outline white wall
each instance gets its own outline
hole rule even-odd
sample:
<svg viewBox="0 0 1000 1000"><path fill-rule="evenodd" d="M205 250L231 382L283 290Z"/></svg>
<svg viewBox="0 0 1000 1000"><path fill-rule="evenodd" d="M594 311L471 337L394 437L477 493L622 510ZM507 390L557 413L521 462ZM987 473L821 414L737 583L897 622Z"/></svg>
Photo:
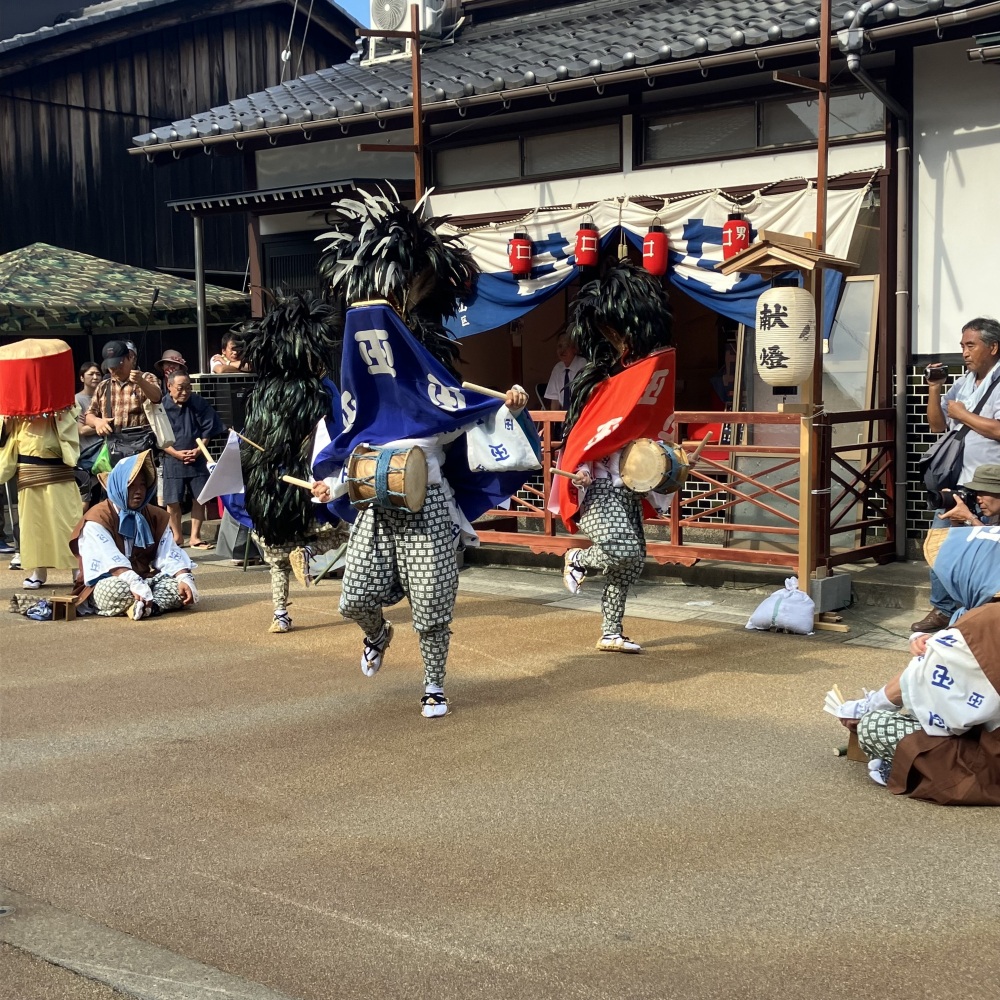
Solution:
<svg viewBox="0 0 1000 1000"><path fill-rule="evenodd" d="M997 177L1000 166L1000 67L970 62L965 52L975 43L970 39L916 48L914 63L914 142L915 174L913 239L914 283L911 349L917 354L957 353L963 322L980 315L1000 316L1000 290L997 275L1000 264L1000 245L989 218L996 213Z"/></svg>
<svg viewBox="0 0 1000 1000"><path fill-rule="evenodd" d="M431 201L433 214L467 215L576 204L619 196L665 195L719 188L723 190L747 185L762 186L789 178L816 176L816 151L800 150L693 164L635 170L628 172L514 185L503 187L433 195ZM835 147L830 152L829 172L831 176L849 172L880 169L884 164L884 141Z"/></svg>

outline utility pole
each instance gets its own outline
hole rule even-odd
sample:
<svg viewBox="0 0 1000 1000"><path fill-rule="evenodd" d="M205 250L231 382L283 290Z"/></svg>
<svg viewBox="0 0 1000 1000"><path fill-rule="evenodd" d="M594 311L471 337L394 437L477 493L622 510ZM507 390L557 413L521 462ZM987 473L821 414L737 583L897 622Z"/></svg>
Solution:
<svg viewBox="0 0 1000 1000"><path fill-rule="evenodd" d="M422 99L419 6L411 3L410 10L410 31L387 31L379 29L357 29L357 35L361 37L398 38L409 40L411 47L411 69L413 101L413 144L388 147L384 144L362 143L358 145L358 152L412 152L414 156L414 172L415 196L418 202L425 192L424 169L424 152L425 148L422 115Z"/></svg>

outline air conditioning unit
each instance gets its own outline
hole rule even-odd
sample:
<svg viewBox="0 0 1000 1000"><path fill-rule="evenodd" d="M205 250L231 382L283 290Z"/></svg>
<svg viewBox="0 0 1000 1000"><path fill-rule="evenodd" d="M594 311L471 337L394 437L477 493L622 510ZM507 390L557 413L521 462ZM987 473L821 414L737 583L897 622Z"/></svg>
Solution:
<svg viewBox="0 0 1000 1000"><path fill-rule="evenodd" d="M410 29L411 21L410 7L416 6L419 10L420 33L434 37L441 37L444 27L446 10L453 5L447 0L370 0L370 18L371 28L389 31L406 31Z"/></svg>
<svg viewBox="0 0 1000 1000"><path fill-rule="evenodd" d="M411 26L411 8L416 7L419 13L419 25L422 38L431 45L448 44L458 24L461 0L370 0L370 21L372 31L409 31ZM359 50L362 66L410 57L410 40L381 38L377 35L373 35L364 40Z"/></svg>
<svg viewBox="0 0 1000 1000"><path fill-rule="evenodd" d="M410 31L410 7L416 7L420 12L420 34L440 38L454 23L456 14L460 5L459 0L370 0L371 26L375 29L380 28L384 31Z"/></svg>

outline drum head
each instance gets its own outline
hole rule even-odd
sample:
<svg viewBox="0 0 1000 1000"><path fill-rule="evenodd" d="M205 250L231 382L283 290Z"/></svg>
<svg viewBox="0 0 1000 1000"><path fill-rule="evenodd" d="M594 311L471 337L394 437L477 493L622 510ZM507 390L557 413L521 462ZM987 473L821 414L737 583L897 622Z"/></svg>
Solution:
<svg viewBox="0 0 1000 1000"><path fill-rule="evenodd" d="M623 449L620 467L621 476L624 483L629 489L639 493L644 493L656 488L666 476L670 467L670 462L664 450L665 446L659 442L648 438L641 438L630 443Z"/></svg>
<svg viewBox="0 0 1000 1000"><path fill-rule="evenodd" d="M360 507L369 506L374 498L374 488L370 481L364 482L365 477L373 477L374 471L374 462L371 449L365 445L359 444L352 452L348 459L347 467L348 487L348 498L352 505ZM359 470L359 465L364 461L365 468Z"/></svg>
<svg viewBox="0 0 1000 1000"><path fill-rule="evenodd" d="M413 447L407 452L405 461L404 474L405 506L408 511L415 512L421 510L426 499L427 481L428 477L426 455L420 447Z"/></svg>

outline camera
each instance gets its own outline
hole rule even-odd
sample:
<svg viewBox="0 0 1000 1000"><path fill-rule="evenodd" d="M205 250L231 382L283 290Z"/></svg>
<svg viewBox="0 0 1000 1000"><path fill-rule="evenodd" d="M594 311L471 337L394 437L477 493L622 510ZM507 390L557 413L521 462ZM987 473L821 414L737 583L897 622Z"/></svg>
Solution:
<svg viewBox="0 0 1000 1000"><path fill-rule="evenodd" d="M941 490L942 511L946 512L954 508L958 500L962 501L973 515L977 517L981 515L975 497L970 492L960 488L952 490Z"/></svg>
<svg viewBox="0 0 1000 1000"><path fill-rule="evenodd" d="M925 371L925 376L928 383L935 383L947 381L949 374L948 367L942 363L933 363L926 366Z"/></svg>

